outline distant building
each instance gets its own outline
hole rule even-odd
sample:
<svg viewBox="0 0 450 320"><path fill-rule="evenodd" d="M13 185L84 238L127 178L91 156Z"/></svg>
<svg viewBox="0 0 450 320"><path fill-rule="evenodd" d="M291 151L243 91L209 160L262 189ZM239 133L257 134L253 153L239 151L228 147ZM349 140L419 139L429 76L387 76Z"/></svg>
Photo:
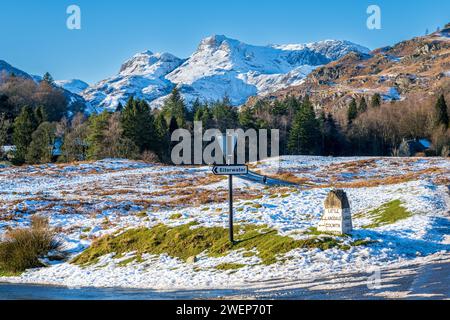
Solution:
<svg viewBox="0 0 450 320"><path fill-rule="evenodd" d="M14 146L8 145L4 145L6 146L0 146L0 160L2 160L1 158L9 160L12 160L14 152L16 151L16 147Z"/></svg>
<svg viewBox="0 0 450 320"><path fill-rule="evenodd" d="M341 235L350 233L353 229L351 213L350 206L346 192L343 190L332 190L328 194L324 204L325 213L320 222L318 226L318 231L328 233L337 234Z"/></svg>
<svg viewBox="0 0 450 320"><path fill-rule="evenodd" d="M432 145L430 141L426 139L418 139L414 140L403 140L398 149L398 156L403 157L409 157L425 155L425 153L431 149Z"/></svg>

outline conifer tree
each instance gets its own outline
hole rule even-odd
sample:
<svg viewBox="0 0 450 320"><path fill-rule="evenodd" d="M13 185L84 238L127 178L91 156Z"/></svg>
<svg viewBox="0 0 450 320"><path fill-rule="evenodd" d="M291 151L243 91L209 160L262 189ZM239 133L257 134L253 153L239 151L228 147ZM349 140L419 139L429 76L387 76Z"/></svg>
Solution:
<svg viewBox="0 0 450 320"><path fill-rule="evenodd" d="M347 116L348 124L351 125L353 121L357 117L358 113L356 100L353 98L350 104L347 112Z"/></svg>
<svg viewBox="0 0 450 320"><path fill-rule="evenodd" d="M243 108L239 114L239 124L242 128L249 129L257 129L257 125L256 120L254 116L253 111L251 108L247 107L248 108Z"/></svg>
<svg viewBox="0 0 450 320"><path fill-rule="evenodd" d="M123 135L135 143L141 152L148 150L156 150L156 144L154 132L154 119L149 106L144 100L135 99L131 97L128 102L121 115L121 124L123 131Z"/></svg>
<svg viewBox="0 0 450 320"><path fill-rule="evenodd" d="M2 146L3 146L7 143L8 137L8 132L10 128L10 121L11 120L7 119L6 114L2 113L0 113L0 160L3 156L3 151Z"/></svg>
<svg viewBox="0 0 450 320"><path fill-rule="evenodd" d="M167 123L171 120L171 117L174 117L176 120L179 128L186 128L186 123L188 112L186 108L185 104L177 87L175 87L172 92L168 98L164 103L162 110L166 118Z"/></svg>
<svg viewBox="0 0 450 320"><path fill-rule="evenodd" d="M371 107L375 108L380 107L381 103L381 95L378 93L377 93L373 95L371 101Z"/></svg>
<svg viewBox="0 0 450 320"><path fill-rule="evenodd" d="M358 113L363 113L367 111L367 106L368 108L367 103L365 97L362 97L360 101L359 107L358 109Z"/></svg>
<svg viewBox="0 0 450 320"><path fill-rule="evenodd" d="M121 102L120 101L116 108L116 112L122 113L120 112L122 112L124 108Z"/></svg>
<svg viewBox="0 0 450 320"><path fill-rule="evenodd" d="M175 130L179 129L178 123L175 117L173 115L170 119L169 128L169 132L171 136Z"/></svg>
<svg viewBox="0 0 450 320"><path fill-rule="evenodd" d="M47 121L48 118L44 107L42 106L40 106L36 108L35 113L35 117L38 125L39 125L44 122Z"/></svg>
<svg viewBox="0 0 450 320"><path fill-rule="evenodd" d="M299 111L296 113L289 136L288 147L289 151L293 154L317 154L320 148L319 147L321 143L320 138L319 122L316 118L313 107L309 99L305 99L301 106Z"/></svg>
<svg viewBox="0 0 450 320"><path fill-rule="evenodd" d="M39 125L39 127L32 133L32 140L28 148L26 156L26 162L30 164L35 164L48 163L52 161L55 142L55 137L56 126L54 123L44 122Z"/></svg>
<svg viewBox="0 0 450 320"><path fill-rule="evenodd" d="M331 113L329 113L325 119L324 132L325 139L324 146L324 151L325 155L338 155L341 151L341 139L337 125Z"/></svg>
<svg viewBox="0 0 450 320"><path fill-rule="evenodd" d="M195 116L198 110L202 108L202 105L199 99L197 98L192 105L191 110L189 110L187 120L191 122L195 120Z"/></svg>
<svg viewBox="0 0 450 320"><path fill-rule="evenodd" d="M13 164L20 165L25 163L28 148L32 140L32 133L36 130L37 126L37 122L33 111L31 107L27 106L22 108L21 112L14 122L13 127L13 142L16 148L14 153Z"/></svg>
<svg viewBox="0 0 450 320"><path fill-rule="evenodd" d="M87 151L87 159L92 160L103 159L103 145L106 138L106 132L108 128L110 115L106 110L102 113L97 115L92 115L89 119L88 136L87 134L86 141L88 146Z"/></svg>
<svg viewBox="0 0 450 320"><path fill-rule="evenodd" d="M450 127L449 126L449 118L447 106L444 95L442 94L438 99L435 106L437 116L436 120L436 124L438 125L442 125L446 128Z"/></svg>
<svg viewBox="0 0 450 320"><path fill-rule="evenodd" d="M155 130L157 150L155 150L161 160L165 161L170 154L170 148L171 144L168 127L167 128L167 123L163 114L160 111L155 118Z"/></svg>
<svg viewBox="0 0 450 320"><path fill-rule="evenodd" d="M54 80L52 76L51 76L49 72L46 72L43 77L43 81L49 84L49 85L53 85L54 84Z"/></svg>

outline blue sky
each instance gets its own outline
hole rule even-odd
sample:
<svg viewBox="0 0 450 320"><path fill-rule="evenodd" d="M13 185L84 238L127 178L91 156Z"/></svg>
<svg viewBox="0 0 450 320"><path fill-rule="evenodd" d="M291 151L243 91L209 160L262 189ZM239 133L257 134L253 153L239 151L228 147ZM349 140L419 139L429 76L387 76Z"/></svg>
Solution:
<svg viewBox="0 0 450 320"><path fill-rule="evenodd" d="M122 62L136 53L147 49L156 52L169 52L181 57L188 57L196 48L201 39L211 34L223 34L251 44L263 45L270 44L300 43L328 39L345 39L367 46L372 49L423 34L427 28L432 31L450 21L450 0L340 0L311 0L307 1L295 0L168 0L130 0L124 1L112 0L1 0L0 5L0 58L29 73L41 75L48 70L56 79L78 78L92 83L117 73ZM82 30L67 30L66 25L66 9L72 3L82 8ZM372 4L379 5L382 11L382 30L369 30L366 26L366 8Z"/></svg>

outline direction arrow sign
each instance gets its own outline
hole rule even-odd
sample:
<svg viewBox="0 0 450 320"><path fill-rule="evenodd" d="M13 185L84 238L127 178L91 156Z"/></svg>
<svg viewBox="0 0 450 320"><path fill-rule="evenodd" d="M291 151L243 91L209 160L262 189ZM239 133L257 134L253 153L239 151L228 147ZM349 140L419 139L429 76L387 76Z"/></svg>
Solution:
<svg viewBox="0 0 450 320"><path fill-rule="evenodd" d="M248 174L248 166L242 165L225 165L223 166L214 166L212 170L212 172L216 175L243 175Z"/></svg>

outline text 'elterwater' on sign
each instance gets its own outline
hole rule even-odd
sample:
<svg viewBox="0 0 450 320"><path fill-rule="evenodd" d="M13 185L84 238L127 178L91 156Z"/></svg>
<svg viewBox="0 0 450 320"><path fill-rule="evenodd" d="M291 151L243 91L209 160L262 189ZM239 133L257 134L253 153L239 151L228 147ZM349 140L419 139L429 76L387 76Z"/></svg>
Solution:
<svg viewBox="0 0 450 320"><path fill-rule="evenodd" d="M230 165L228 166L214 166L212 170L212 172L216 175L244 175L248 174L248 167L243 165L239 166Z"/></svg>

